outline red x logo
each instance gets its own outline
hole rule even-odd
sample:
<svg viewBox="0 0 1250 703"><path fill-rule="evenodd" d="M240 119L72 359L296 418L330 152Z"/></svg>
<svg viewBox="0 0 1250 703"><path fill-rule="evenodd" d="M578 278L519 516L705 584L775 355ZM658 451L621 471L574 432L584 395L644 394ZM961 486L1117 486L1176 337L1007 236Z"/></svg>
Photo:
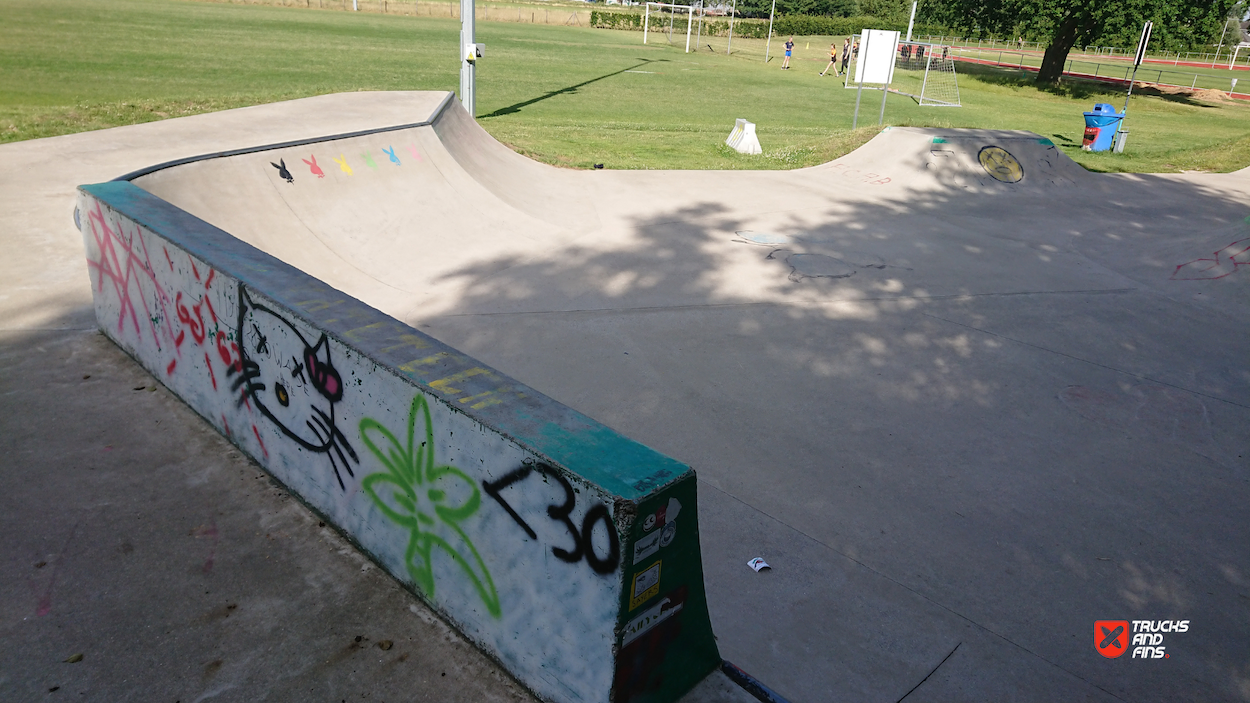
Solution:
<svg viewBox="0 0 1250 703"><path fill-rule="evenodd" d="M1129 621L1116 620L1118 621L1095 621L1093 638L1096 651L1103 656L1109 658L1117 658L1127 651L1129 636Z"/></svg>

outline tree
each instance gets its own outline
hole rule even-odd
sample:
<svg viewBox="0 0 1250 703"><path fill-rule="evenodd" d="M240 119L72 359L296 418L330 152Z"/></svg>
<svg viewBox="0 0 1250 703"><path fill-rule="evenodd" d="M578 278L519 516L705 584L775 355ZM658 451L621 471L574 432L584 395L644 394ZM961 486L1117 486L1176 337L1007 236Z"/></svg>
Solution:
<svg viewBox="0 0 1250 703"><path fill-rule="evenodd" d="M1056 83L1061 76L1069 53L1073 47L1099 42L1134 48L1144 22L1148 20L1155 22L1151 47L1173 49L1214 42L1235 0L927 0L923 5L926 19L966 31L1021 36L1048 43L1037 78L1038 83Z"/></svg>
<svg viewBox="0 0 1250 703"><path fill-rule="evenodd" d="M788 15L795 14L842 17L854 14L856 7L856 0L776 0L776 15ZM768 18L772 6L772 0L739 0L737 7L739 16L745 17Z"/></svg>

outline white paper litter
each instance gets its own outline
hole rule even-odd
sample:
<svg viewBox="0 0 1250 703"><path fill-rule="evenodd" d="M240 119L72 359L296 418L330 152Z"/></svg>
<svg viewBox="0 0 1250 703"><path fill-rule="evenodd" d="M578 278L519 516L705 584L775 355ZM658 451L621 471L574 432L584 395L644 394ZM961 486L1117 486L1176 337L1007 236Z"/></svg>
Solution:
<svg viewBox="0 0 1250 703"><path fill-rule="evenodd" d="M764 569L772 569L761 557L756 557L747 562L747 565L755 571L758 572Z"/></svg>

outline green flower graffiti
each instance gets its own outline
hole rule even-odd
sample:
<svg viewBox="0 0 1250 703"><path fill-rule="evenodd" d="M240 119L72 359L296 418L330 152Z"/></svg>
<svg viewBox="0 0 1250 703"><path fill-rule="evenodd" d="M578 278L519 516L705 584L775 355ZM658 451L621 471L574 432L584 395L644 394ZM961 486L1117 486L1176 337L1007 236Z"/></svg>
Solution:
<svg viewBox="0 0 1250 703"><path fill-rule="evenodd" d="M435 589L432 555L434 548L440 549L458 565L473 584L491 615L497 618L501 615L499 597L489 572L476 548L459 524L478 510L481 496L478 487L464 472L453 466L435 464L429 406L424 397L418 394L412 402L405 441L401 443L391 431L372 418L361 419L360 434L364 445L388 470L371 474L362 479L362 488L385 516L411 532L406 552L406 566L411 576L427 596L433 598ZM419 415L424 426L420 444L416 446L414 430Z"/></svg>

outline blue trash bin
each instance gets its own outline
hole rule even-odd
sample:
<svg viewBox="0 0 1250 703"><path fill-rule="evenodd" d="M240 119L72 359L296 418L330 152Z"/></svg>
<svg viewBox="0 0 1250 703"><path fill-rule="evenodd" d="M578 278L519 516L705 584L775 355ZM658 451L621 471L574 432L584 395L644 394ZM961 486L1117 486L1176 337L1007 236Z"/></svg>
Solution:
<svg viewBox="0 0 1250 703"><path fill-rule="evenodd" d="M1084 113L1085 121L1085 129L1082 147L1084 150L1098 152L1111 150L1115 134L1124 118L1124 114L1116 112L1112 105L1103 103L1095 104L1093 111Z"/></svg>

